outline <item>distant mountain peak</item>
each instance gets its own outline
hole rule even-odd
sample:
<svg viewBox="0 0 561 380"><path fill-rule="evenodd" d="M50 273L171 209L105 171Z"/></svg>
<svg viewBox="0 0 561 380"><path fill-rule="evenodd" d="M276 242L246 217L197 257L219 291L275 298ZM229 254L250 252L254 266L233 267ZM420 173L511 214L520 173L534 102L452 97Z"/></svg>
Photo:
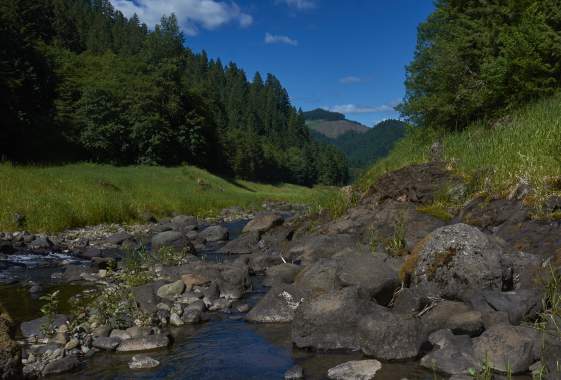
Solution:
<svg viewBox="0 0 561 380"><path fill-rule="evenodd" d="M355 121L347 120L343 114L329 111L319 108L311 111L304 112L304 117L309 128L329 138L334 139L349 132L366 133L369 129L367 126Z"/></svg>

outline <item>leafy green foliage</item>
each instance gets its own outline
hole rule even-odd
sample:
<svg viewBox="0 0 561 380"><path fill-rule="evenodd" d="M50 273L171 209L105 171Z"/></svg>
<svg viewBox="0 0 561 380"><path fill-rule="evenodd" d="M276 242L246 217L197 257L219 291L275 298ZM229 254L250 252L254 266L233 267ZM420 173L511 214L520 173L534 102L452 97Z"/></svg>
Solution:
<svg viewBox="0 0 561 380"><path fill-rule="evenodd" d="M432 128L454 130L462 129L474 121L493 119L528 102L553 93L561 85L561 15L557 0L488 1L438 0L436 4L436 10L419 29L415 58L408 68L406 84L407 92L404 103L400 107L400 111L418 125Z"/></svg>
<svg viewBox="0 0 561 380"><path fill-rule="evenodd" d="M58 326L54 326L54 320L55 316L58 311L59 299L59 295L60 291L57 290L53 292L42 296L39 299L45 303L40 310L43 315L47 318L45 323L41 327L41 333L46 336L50 336L54 334L55 328Z"/></svg>
<svg viewBox="0 0 561 380"><path fill-rule="evenodd" d="M344 183L347 179L347 165L342 154L311 140L302 113L292 106L287 93L277 78L269 73L264 80L258 72L250 82L243 71L233 63L223 66L220 60L209 60L205 52L196 54L184 46L184 38L174 14L164 17L152 32L134 16L128 19L113 8L109 0L47 0L31 1L8 0L1 5L0 31L5 37L0 44L0 109L8 128L0 145L0 158L16 162L53 162L83 160L120 165L144 164L169 166L188 163L226 175L251 180L294 182L303 185Z"/></svg>

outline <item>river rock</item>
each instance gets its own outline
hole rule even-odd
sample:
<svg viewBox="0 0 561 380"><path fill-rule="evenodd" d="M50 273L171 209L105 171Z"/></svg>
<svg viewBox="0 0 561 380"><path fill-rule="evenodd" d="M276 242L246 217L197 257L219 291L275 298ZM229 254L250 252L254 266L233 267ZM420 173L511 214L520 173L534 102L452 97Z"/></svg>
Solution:
<svg viewBox="0 0 561 380"><path fill-rule="evenodd" d="M93 340L92 346L94 347L102 350L111 351L115 350L119 345L121 343L121 339L116 337L98 337Z"/></svg>
<svg viewBox="0 0 561 380"><path fill-rule="evenodd" d="M200 274L198 274L189 273L181 276L181 278L185 285L188 291L192 290L194 286L202 286L207 284L211 281L210 280L204 276Z"/></svg>
<svg viewBox="0 0 561 380"><path fill-rule="evenodd" d="M291 322L294 318L295 312L303 301L305 297L305 293L301 290L291 285L283 285L274 287L264 296L246 316L246 320L251 322L268 323L284 323Z"/></svg>
<svg viewBox="0 0 561 380"><path fill-rule="evenodd" d="M504 372L510 371L514 374L520 373L528 371L529 367L538 359L538 353L540 345L539 335L537 331L529 327L502 325L496 325L488 329L480 337L473 339L475 358L481 362L485 361L489 363L490 367L497 371Z"/></svg>
<svg viewBox="0 0 561 380"><path fill-rule="evenodd" d="M187 228L196 227L198 223L197 218L193 216L185 215L178 215L174 217L173 217L170 222L177 228L183 229Z"/></svg>
<svg viewBox="0 0 561 380"><path fill-rule="evenodd" d="M159 366L160 362L146 355L134 355L129 363L129 368L132 369L150 369Z"/></svg>
<svg viewBox="0 0 561 380"><path fill-rule="evenodd" d="M237 255L250 254L255 250L260 239L260 236L258 232L250 232L242 235L236 239L229 242L223 247L218 250L219 253L230 255Z"/></svg>
<svg viewBox="0 0 561 380"><path fill-rule="evenodd" d="M335 380L368 380L373 379L378 371L382 368L382 364L376 360L362 360L358 361L350 361L339 365L328 370L328 378Z"/></svg>
<svg viewBox="0 0 561 380"><path fill-rule="evenodd" d="M228 240L229 236L229 232L227 228L219 225L210 226L199 233L198 238L203 239L207 242L213 242L224 241Z"/></svg>
<svg viewBox="0 0 561 380"><path fill-rule="evenodd" d="M109 337L112 338L117 338L121 340L131 339L131 336L127 331L118 329L113 329L110 334Z"/></svg>
<svg viewBox="0 0 561 380"><path fill-rule="evenodd" d="M315 297L306 299L296 311L292 325L292 341L298 348L335 349L360 349L357 325L362 315L373 313L376 307L381 307L366 299L361 298L357 288L351 287L331 292Z"/></svg>
<svg viewBox="0 0 561 380"><path fill-rule="evenodd" d="M124 231L121 231L116 233L109 236L106 240L107 243L116 245L120 245L124 243L125 241L134 239L134 237L130 234Z"/></svg>
<svg viewBox="0 0 561 380"><path fill-rule="evenodd" d="M302 268L301 266L289 263L283 263L278 265L270 267L266 269L266 275L264 283L265 286L270 286L284 284L292 284L294 281L296 276Z"/></svg>
<svg viewBox="0 0 561 380"><path fill-rule="evenodd" d="M181 318L182 323L191 324L196 324L201 322L202 311L200 310L194 309L190 309L186 308L183 313L182 317Z"/></svg>
<svg viewBox="0 0 561 380"><path fill-rule="evenodd" d="M498 311L502 311L508 314L510 322L513 324L518 324L525 318L530 319L534 319L541 310L541 302L542 296L541 291L534 289L521 289L514 291L507 292L495 291L483 291L482 295L487 304L494 310Z"/></svg>
<svg viewBox="0 0 561 380"><path fill-rule="evenodd" d="M76 369L81 365L79 360L76 355L71 355L57 360L49 363L45 366L42 372L42 376L47 376L59 374L68 372Z"/></svg>
<svg viewBox="0 0 561 380"><path fill-rule="evenodd" d="M41 338L45 338L44 334L41 331L43 326L48 325L48 319L47 315L42 317L34 320L21 323L20 328L22 335L26 338L34 337ZM53 317L52 327L55 328L64 324L69 320L66 315L58 314Z"/></svg>
<svg viewBox="0 0 561 380"><path fill-rule="evenodd" d="M152 283L146 284L132 288L131 290L136 302L143 313L152 314L157 311L157 305L159 301L155 291L166 283L163 281L157 281Z"/></svg>
<svg viewBox="0 0 561 380"><path fill-rule="evenodd" d="M436 348L421 359L421 365L430 370L441 372L451 375L462 374L468 374L469 368L478 368L480 363L475 360L472 343L470 337L466 335L453 335L450 330L439 330L429 336L429 342Z"/></svg>
<svg viewBox="0 0 561 380"><path fill-rule="evenodd" d="M288 251L287 259L295 261L296 260L300 260L303 265L308 265L322 258L330 258L334 255L348 248L353 249L357 247L357 239L351 235L345 234L326 235L322 234L320 235L310 235L292 242L291 247Z"/></svg>
<svg viewBox="0 0 561 380"><path fill-rule="evenodd" d="M132 338L137 338L151 335L153 330L149 327L148 327L133 326L125 330L129 335Z"/></svg>
<svg viewBox="0 0 561 380"><path fill-rule="evenodd" d="M173 300L184 292L185 288L185 284L181 279L172 283L161 286L157 291L158 297L169 300Z"/></svg>
<svg viewBox="0 0 561 380"><path fill-rule="evenodd" d="M0 380L17 380L22 378L21 347L13 340L12 329L12 324L8 316L2 314L0 317Z"/></svg>
<svg viewBox="0 0 561 380"><path fill-rule="evenodd" d="M147 336L138 338L134 338L123 341L121 343L117 349L117 351L122 352L147 351L167 347L170 343L169 338L165 335L151 335Z"/></svg>
<svg viewBox="0 0 561 380"><path fill-rule="evenodd" d="M163 248L170 248L174 249L178 251L185 251L192 254L195 253L195 249L193 245L183 232L176 231L167 231L156 234L151 240L152 248L155 252Z"/></svg>
<svg viewBox="0 0 561 380"><path fill-rule="evenodd" d="M422 344L425 340L425 335L421 333L421 329L417 320L413 317L400 314L393 313L379 305L371 312L361 318L358 324L358 330L359 344L362 350L366 355L374 357L381 360L402 360L414 358L418 356Z"/></svg>
<svg viewBox="0 0 561 380"><path fill-rule="evenodd" d="M304 374L303 369L300 365L295 365L286 371L284 375L284 380L299 380L304 379Z"/></svg>
<svg viewBox="0 0 561 380"><path fill-rule="evenodd" d="M111 327L110 327L106 325L101 325L92 330L92 336L95 337L108 337L111 331Z"/></svg>
<svg viewBox="0 0 561 380"><path fill-rule="evenodd" d="M501 263L502 248L491 238L474 227L463 224L458 224L438 229L430 234L415 248L417 259L415 269L412 275L412 283L416 286L427 289L431 294L453 299L460 299L467 294L487 289L501 289L503 284L503 270Z"/></svg>
<svg viewBox="0 0 561 380"><path fill-rule="evenodd" d="M280 225L284 222L284 218L280 215L275 213L260 213L244 227L242 232L245 233L256 232L261 234L268 231L274 227Z"/></svg>
<svg viewBox="0 0 561 380"><path fill-rule="evenodd" d="M456 334L467 334L473 336L479 335L483 329L483 322L481 312L472 310L470 306L464 303L444 300L431 305L430 310L423 314L420 320L424 334L427 336L435 331L443 329L450 329Z"/></svg>

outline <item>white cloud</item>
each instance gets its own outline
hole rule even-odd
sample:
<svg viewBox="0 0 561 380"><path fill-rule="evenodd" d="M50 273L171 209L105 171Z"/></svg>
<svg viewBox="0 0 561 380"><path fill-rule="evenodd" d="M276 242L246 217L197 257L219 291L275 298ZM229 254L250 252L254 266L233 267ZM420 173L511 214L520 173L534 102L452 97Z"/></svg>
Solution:
<svg viewBox="0 0 561 380"><path fill-rule="evenodd" d="M196 35L200 28L212 30L230 23L237 23L242 27L248 27L253 23L253 19L251 15L242 12L240 8L236 3L216 0L134 0L112 0L114 7L122 12L125 16L129 17L136 13L140 18L144 22L151 27L159 23L162 15L166 15L175 14L184 32L188 35Z"/></svg>
<svg viewBox="0 0 561 380"><path fill-rule="evenodd" d="M316 0L279 0L275 1L278 3L282 3L286 4L290 7L291 7L302 10L315 8L317 5Z"/></svg>
<svg viewBox="0 0 561 380"><path fill-rule="evenodd" d="M298 41L287 36L279 35L273 35L269 33L266 33L265 38L264 40L266 44L287 44L293 46L298 46Z"/></svg>
<svg viewBox="0 0 561 380"><path fill-rule="evenodd" d="M338 81L342 84L353 84L360 83L363 81L362 78L354 76L347 76L342 78Z"/></svg>
<svg viewBox="0 0 561 380"><path fill-rule="evenodd" d="M326 107L329 111L341 113L346 114L375 113L394 112L395 110L393 106L387 104L379 106L372 106L374 107L366 106L360 106L353 104L348 104L344 105L338 105L331 107Z"/></svg>

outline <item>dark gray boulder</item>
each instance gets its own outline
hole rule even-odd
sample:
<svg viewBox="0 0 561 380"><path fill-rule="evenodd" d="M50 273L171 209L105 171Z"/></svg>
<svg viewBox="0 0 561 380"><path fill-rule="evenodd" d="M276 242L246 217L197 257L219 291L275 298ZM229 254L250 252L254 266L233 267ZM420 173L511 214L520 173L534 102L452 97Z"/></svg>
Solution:
<svg viewBox="0 0 561 380"><path fill-rule="evenodd" d="M528 371L529 367L538 359L539 355L540 340L538 332L534 329L528 327L516 326L511 326L502 324L493 326L487 330L479 337L473 340L475 359L481 362L486 361L490 367L497 371L504 373L510 371L514 374L522 373Z"/></svg>
<svg viewBox="0 0 561 380"><path fill-rule="evenodd" d="M296 311L306 296L305 292L291 285L282 285L274 287L253 307L246 316L246 320L250 322L269 323L284 323L291 322L294 318Z"/></svg>
<svg viewBox="0 0 561 380"><path fill-rule="evenodd" d="M167 347L170 343L169 338L165 335L151 335L143 337L134 338L122 341L120 345L117 347L117 351L122 352L128 352L145 351L157 349Z"/></svg>
<svg viewBox="0 0 561 380"><path fill-rule="evenodd" d="M292 284L294 281L298 273L302 270L301 266L289 263L283 263L267 268L265 272L266 276L264 282L264 286L270 286L284 284Z"/></svg>
<svg viewBox="0 0 561 380"><path fill-rule="evenodd" d="M219 254L220 253L231 255L238 255L249 254L253 252L257 247L257 243L259 242L259 232L251 232L242 235L236 239L229 242L223 247L218 250Z"/></svg>
<svg viewBox="0 0 561 380"><path fill-rule="evenodd" d="M456 224L438 229L430 234L416 247L417 261L412 277L412 282L414 286L426 289L429 293L451 299L465 299L469 294L487 289L501 289L503 284L503 269L501 261L503 250L494 240L474 227L463 224Z"/></svg>
<svg viewBox="0 0 561 380"><path fill-rule="evenodd" d="M360 297L358 289L353 286L336 291L329 292L313 298L306 299L302 305L297 309L292 325L292 341L298 348L312 348L324 350L337 349L360 349L358 323L362 316L372 313L381 307L366 299Z"/></svg>
<svg viewBox="0 0 561 380"><path fill-rule="evenodd" d="M402 360L414 358L418 356L423 342L426 340L426 336L422 333L417 319L406 315L393 313L379 305L373 312L366 315L361 318L358 324L359 345L363 353L381 360Z"/></svg>
<svg viewBox="0 0 561 380"><path fill-rule="evenodd" d="M153 314L157 309L157 304L160 302L158 297L156 295L157 290L162 286L166 284L166 281L157 281L155 282L135 287L131 289L133 296L141 311L147 314Z"/></svg>
<svg viewBox="0 0 561 380"><path fill-rule="evenodd" d="M118 347L121 342L121 339L116 337L98 337L93 340L92 346L96 348L103 350L109 351L113 351Z"/></svg>
<svg viewBox="0 0 561 380"><path fill-rule="evenodd" d="M475 360L472 343L470 337L465 335L455 335L449 330L439 330L429 336L429 342L435 347L433 351L423 357L420 362L423 367L450 375L468 374L470 369L478 368L482 364Z"/></svg>
<svg viewBox="0 0 561 380"><path fill-rule="evenodd" d="M322 234L320 235L311 235L292 242L286 258L289 260L300 260L304 265L308 265L322 258L330 258L336 254L348 248L353 249L357 247L357 239L351 235L343 234L332 234L326 235Z"/></svg>
<svg viewBox="0 0 561 380"><path fill-rule="evenodd" d="M265 212L259 214L244 227L242 232L245 233L256 232L260 234L268 231L274 227L283 224L284 218L280 214L274 213Z"/></svg>
<svg viewBox="0 0 561 380"><path fill-rule="evenodd" d="M49 317L46 316L33 320L21 323L20 328L22 335L26 338L34 337L41 338L45 337L42 331L43 326L48 325L48 318ZM56 329L58 327L64 324L68 321L68 317L62 314L58 314L54 316L52 323L52 327Z"/></svg>
<svg viewBox="0 0 561 380"><path fill-rule="evenodd" d="M55 375L72 371L76 369L80 366L80 362L77 356L73 355L70 355L52 362L48 363L44 368L41 375L46 376Z"/></svg>
<svg viewBox="0 0 561 380"><path fill-rule="evenodd" d="M229 236L229 232L227 228L219 225L210 226L205 229L198 234L198 238L203 240L207 242L213 242L224 241L228 240Z"/></svg>
<svg viewBox="0 0 561 380"><path fill-rule="evenodd" d="M518 324L524 319L532 320L536 318L542 307L541 303L542 297L541 291L534 289L520 289L520 290L508 292L492 291L483 291L482 294L483 298L486 302L493 310L500 311L507 313L511 324Z"/></svg>
<svg viewBox="0 0 561 380"><path fill-rule="evenodd" d="M151 242L152 246L152 250L157 251L163 248L171 248L175 250L181 251L185 251L194 255L195 249L193 245L183 232L175 231L166 231L157 234L152 238Z"/></svg>

